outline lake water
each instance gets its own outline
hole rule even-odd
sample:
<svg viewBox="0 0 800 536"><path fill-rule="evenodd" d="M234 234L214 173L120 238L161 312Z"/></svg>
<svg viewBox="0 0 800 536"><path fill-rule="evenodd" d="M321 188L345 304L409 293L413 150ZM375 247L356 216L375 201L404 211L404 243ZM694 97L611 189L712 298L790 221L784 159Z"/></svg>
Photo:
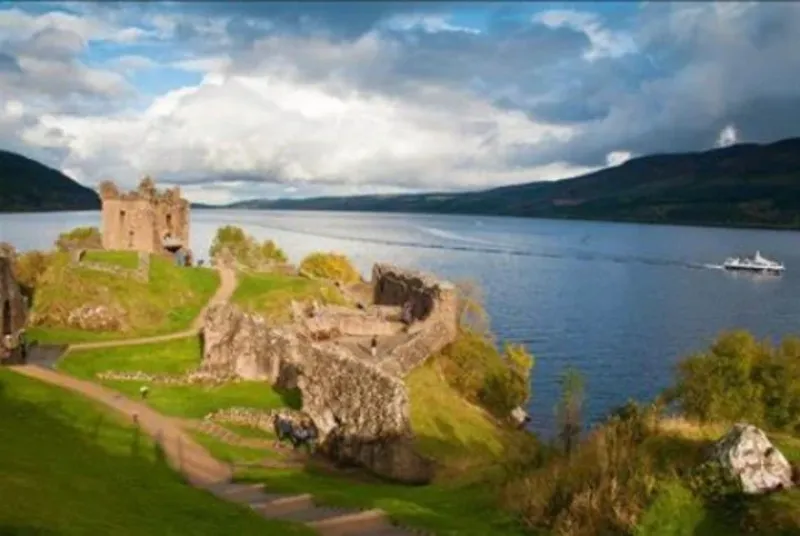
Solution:
<svg viewBox="0 0 800 536"><path fill-rule="evenodd" d="M535 430L549 434L553 429L559 374L570 364L582 371L587 381L586 416L592 422L629 398L648 399L670 384L677 359L706 347L721 330L745 327L761 337L777 338L796 331L800 314L800 233L483 217L352 213L194 210L192 216L192 246L198 258L205 257L215 230L221 225L237 224L261 239L274 238L295 262L311 251L334 250L347 254L367 277L375 261L385 261L436 273L450 279L468 278L480 283L497 338L527 345L536 358L530 409ZM0 241L12 242L19 249L49 248L60 232L81 225L99 225L99 213L0 214ZM735 275L710 267L732 254L751 254L757 250L788 265L783 277L760 277L744 274Z"/></svg>

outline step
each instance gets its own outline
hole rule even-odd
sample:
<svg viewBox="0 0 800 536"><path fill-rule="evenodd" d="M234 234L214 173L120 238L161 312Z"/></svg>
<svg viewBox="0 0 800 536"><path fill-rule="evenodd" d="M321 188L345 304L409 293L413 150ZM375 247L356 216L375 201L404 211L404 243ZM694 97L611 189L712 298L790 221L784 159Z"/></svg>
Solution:
<svg viewBox="0 0 800 536"><path fill-rule="evenodd" d="M281 516L281 519L300 522L304 523L319 522L332 519L336 519L359 512L357 510L320 506L315 506L305 510L300 510Z"/></svg>
<svg viewBox="0 0 800 536"><path fill-rule="evenodd" d="M285 495L274 497L263 494L261 500L257 499L250 502L251 508L263 516L269 518L274 518L286 515L297 511L310 509L314 507L313 498L311 494Z"/></svg>
<svg viewBox="0 0 800 536"><path fill-rule="evenodd" d="M222 486L217 490L212 489L212 493L219 497L233 502L242 503L248 503L265 498L264 488L263 484L233 484L229 483Z"/></svg>
<svg viewBox="0 0 800 536"><path fill-rule="evenodd" d="M384 511L372 509L374 510L342 512L338 516L307 522L309 526L325 536L338 536L363 534L368 532L392 528Z"/></svg>
<svg viewBox="0 0 800 536"><path fill-rule="evenodd" d="M381 528L373 530L369 530L364 532L348 533L352 536L414 536L422 533L419 533L395 526L389 526L387 527Z"/></svg>

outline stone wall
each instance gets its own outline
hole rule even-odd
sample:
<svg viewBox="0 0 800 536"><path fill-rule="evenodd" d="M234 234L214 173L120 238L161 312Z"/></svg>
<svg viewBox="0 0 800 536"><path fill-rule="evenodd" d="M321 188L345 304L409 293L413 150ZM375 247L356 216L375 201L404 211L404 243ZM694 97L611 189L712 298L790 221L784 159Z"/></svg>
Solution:
<svg viewBox="0 0 800 536"><path fill-rule="evenodd" d="M80 250L72 250L70 257L72 263L87 268L94 270L101 271L124 277L129 277L144 282L149 282L150 266L150 253L139 251L137 261L137 268L131 269L112 264L96 262L90 262L85 260L85 255L89 250L82 249Z"/></svg>
<svg viewBox="0 0 800 536"><path fill-rule="evenodd" d="M312 418L319 432L322 450L335 460L362 466L384 477L406 482L428 482L434 473L431 464L414 451L410 428L408 393L402 380L375 365L358 359L343 348L315 343L292 327L271 327L262 316L246 313L232 304L219 304L209 308L204 318L203 337L203 359L200 371L223 375L233 374L241 378L265 380L281 388L299 387L302 394L303 412Z"/></svg>
<svg viewBox="0 0 800 536"><path fill-rule="evenodd" d="M340 306L324 306L319 308L312 317L302 316L295 312L295 318L302 318L302 324L310 334L336 334L336 336L352 336L356 337L381 336L390 336L399 333L404 327L399 321L399 311L389 310L385 307L377 307L364 310L356 309Z"/></svg>
<svg viewBox="0 0 800 536"><path fill-rule="evenodd" d="M427 357L437 352L456 339L458 332L458 295L454 286L450 283L416 271L406 270L387 264L376 264L372 271L373 298L376 305L386 305L401 306L410 302L414 323L411 328L415 335L392 351L385 361L384 369L404 376L425 361Z"/></svg>
<svg viewBox="0 0 800 536"><path fill-rule="evenodd" d="M180 191L178 187L162 192L157 191L151 179L144 179L136 191L121 193L113 183L108 181L101 184L100 195L102 202L102 212L101 216L103 247L110 250L134 250L152 253L160 253L164 251L164 238L168 235L173 237L186 248L189 243L189 231L190 223L189 202L181 197Z"/></svg>
<svg viewBox="0 0 800 536"><path fill-rule="evenodd" d="M25 327L28 311L25 299L21 289L14 277L12 269L12 261L7 257L0 257L0 338L9 334L16 336L19 331Z"/></svg>

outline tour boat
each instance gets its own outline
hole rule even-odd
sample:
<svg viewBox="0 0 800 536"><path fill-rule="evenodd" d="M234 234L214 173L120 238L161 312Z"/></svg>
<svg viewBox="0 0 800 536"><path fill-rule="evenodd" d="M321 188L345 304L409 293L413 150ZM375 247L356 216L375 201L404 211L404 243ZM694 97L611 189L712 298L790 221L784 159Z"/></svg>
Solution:
<svg viewBox="0 0 800 536"><path fill-rule="evenodd" d="M724 269L735 271L746 271L778 275L785 271L785 266L781 263L767 259L761 256L760 252L757 251L753 257L743 257L745 258L734 257L726 259L723 265Z"/></svg>

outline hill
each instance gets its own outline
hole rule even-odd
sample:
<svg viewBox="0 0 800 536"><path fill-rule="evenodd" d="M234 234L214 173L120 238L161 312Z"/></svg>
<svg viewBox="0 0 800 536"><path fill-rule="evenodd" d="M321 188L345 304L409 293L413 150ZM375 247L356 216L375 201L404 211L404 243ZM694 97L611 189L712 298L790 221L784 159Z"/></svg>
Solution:
<svg viewBox="0 0 800 536"><path fill-rule="evenodd" d="M411 212L626 221L684 224L788 228L800 228L800 137L763 145L743 144L697 153L651 155L632 159L619 166L605 169L572 179L516 185L476 192L299 199L257 200L235 203L227 208Z"/></svg>
<svg viewBox="0 0 800 536"><path fill-rule="evenodd" d="M0 212L62 211L73 210L96 210L100 208L100 201L96 192L79 184L72 179L60 172L19 154L0 150Z"/></svg>

